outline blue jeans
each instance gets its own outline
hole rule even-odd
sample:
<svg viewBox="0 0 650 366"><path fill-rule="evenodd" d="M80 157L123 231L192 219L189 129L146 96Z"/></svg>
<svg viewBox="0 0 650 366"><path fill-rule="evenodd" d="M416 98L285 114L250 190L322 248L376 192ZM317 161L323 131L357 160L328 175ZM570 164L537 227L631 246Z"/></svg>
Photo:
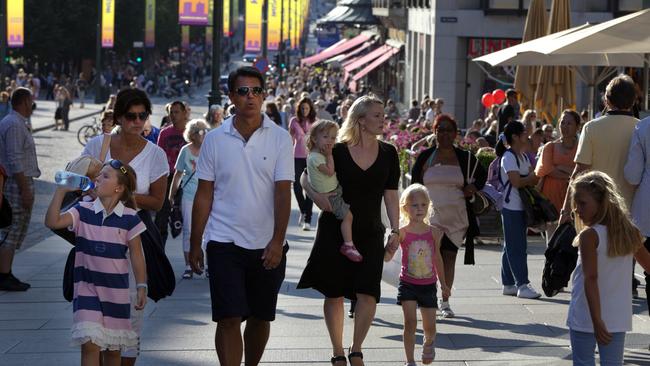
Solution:
<svg viewBox="0 0 650 366"><path fill-rule="evenodd" d="M596 343L596 339L594 333L581 332L570 330L570 339L572 351L573 366L590 366L595 365L595 360L594 356ZM607 345L598 344L598 348L600 357L600 365L607 366L623 365L623 359L625 339L625 332L619 332L615 333L611 333L612 337L612 341Z"/></svg>
<svg viewBox="0 0 650 366"><path fill-rule="evenodd" d="M501 275L502 283L505 287L515 285L518 287L529 283L527 261L527 225L524 211L509 210L504 207L501 212L504 237L504 242L502 258Z"/></svg>

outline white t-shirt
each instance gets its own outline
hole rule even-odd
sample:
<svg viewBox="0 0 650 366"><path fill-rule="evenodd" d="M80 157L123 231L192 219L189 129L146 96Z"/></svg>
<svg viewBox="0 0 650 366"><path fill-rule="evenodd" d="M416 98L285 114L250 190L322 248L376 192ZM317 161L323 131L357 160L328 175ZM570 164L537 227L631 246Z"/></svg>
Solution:
<svg viewBox="0 0 650 366"><path fill-rule="evenodd" d="M231 243L246 249L264 249L273 236L274 222L274 203L275 181L294 181L294 169L293 144L288 132L273 122L267 115L263 113L263 123L246 142L233 125L233 117L224 121L222 125L207 134L201 148L196 174L200 180L214 182L213 203L204 234L204 241L208 242L213 241Z"/></svg>
<svg viewBox="0 0 650 366"><path fill-rule="evenodd" d="M163 149L147 140L147 143L142 151L131 160L128 164L136 173L137 180L136 193L145 195L149 193L150 185L162 177L169 175L169 169L166 155ZM90 140L83 150L82 155L89 155L102 161L100 156L104 135L103 134ZM110 148L104 161L108 162L111 158Z"/></svg>
<svg viewBox="0 0 650 366"><path fill-rule="evenodd" d="M633 274L633 254L623 256L611 257L607 256L608 244L608 232L606 227L600 224L593 227L598 236L597 259L597 268L599 275L597 281L600 303L601 317L609 332L626 332L632 330L632 291L629 281ZM584 286L584 277L582 259L579 254L576 268L572 276L573 285L566 326L575 331L594 333L594 331Z"/></svg>
<svg viewBox="0 0 650 366"><path fill-rule="evenodd" d="M517 159L513 151L506 151L501 159L501 179L504 184L509 181L508 172L515 171L519 172L520 176L527 176L529 173L529 169L531 166L530 162L525 154L520 154ZM517 188L508 185L503 192L504 198L503 207L509 210L523 211L524 208ZM510 193L508 197L508 190L510 190Z"/></svg>

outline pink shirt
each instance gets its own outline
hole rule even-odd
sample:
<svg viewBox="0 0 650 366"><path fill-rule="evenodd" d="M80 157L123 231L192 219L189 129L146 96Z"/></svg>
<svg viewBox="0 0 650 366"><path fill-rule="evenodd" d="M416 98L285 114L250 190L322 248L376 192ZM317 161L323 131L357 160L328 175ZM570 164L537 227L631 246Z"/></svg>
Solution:
<svg viewBox="0 0 650 366"><path fill-rule="evenodd" d="M314 122L307 121L306 123L302 124L299 123L297 118L293 117L290 121L289 127L289 131L292 137L294 145L294 158L302 158L306 159L308 154L305 137L311 128Z"/></svg>
<svg viewBox="0 0 650 366"><path fill-rule="evenodd" d="M435 245L432 233L430 231L420 234L411 233L407 232L403 240L400 244L402 251L402 264L400 276L400 280L411 284L420 285L429 285L437 281L435 262Z"/></svg>

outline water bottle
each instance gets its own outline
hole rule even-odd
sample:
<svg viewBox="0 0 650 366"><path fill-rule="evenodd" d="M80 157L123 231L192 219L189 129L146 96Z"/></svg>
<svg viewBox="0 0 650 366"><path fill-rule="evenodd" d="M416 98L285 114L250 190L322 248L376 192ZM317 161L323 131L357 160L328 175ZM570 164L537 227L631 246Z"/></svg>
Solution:
<svg viewBox="0 0 650 366"><path fill-rule="evenodd" d="M55 175L55 182L59 187L65 187L77 190L86 191L94 188L95 186L91 179L83 175L81 175L67 171L57 171Z"/></svg>

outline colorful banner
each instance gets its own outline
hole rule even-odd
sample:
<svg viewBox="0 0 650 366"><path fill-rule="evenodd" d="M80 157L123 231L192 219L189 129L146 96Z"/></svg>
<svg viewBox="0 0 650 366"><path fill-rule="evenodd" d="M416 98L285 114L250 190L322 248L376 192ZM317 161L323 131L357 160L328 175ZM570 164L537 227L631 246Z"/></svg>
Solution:
<svg viewBox="0 0 650 366"><path fill-rule="evenodd" d="M245 7L246 5L245 14L245 52L261 52L261 33L262 11L262 0L246 0Z"/></svg>
<svg viewBox="0 0 650 366"><path fill-rule="evenodd" d="M155 45L155 0L146 0L145 11L145 47L149 48L153 48Z"/></svg>
<svg viewBox="0 0 650 366"><path fill-rule="evenodd" d="M7 0L7 41L8 47L16 48L24 46L24 0Z"/></svg>
<svg viewBox="0 0 650 366"><path fill-rule="evenodd" d="M208 0L179 0L179 24L184 25L200 25L204 26L208 25Z"/></svg>
<svg viewBox="0 0 650 366"><path fill-rule="evenodd" d="M231 16L230 12L231 7L231 3L230 0L223 0L223 36L226 37L230 37L231 33L230 32L231 26L230 22Z"/></svg>
<svg viewBox="0 0 650 366"><path fill-rule="evenodd" d="M102 0L102 33L101 37L102 41L102 48L112 48L114 45L114 30L115 8L115 0Z"/></svg>
<svg viewBox="0 0 650 366"><path fill-rule="evenodd" d="M190 28L188 25L185 25L181 26L181 48L185 50L189 50L190 48Z"/></svg>
<svg viewBox="0 0 650 366"><path fill-rule="evenodd" d="M267 40L268 50L275 51L279 50L281 22L281 10L282 12L281 4L281 0L269 0L268 13L268 30L267 34L268 36Z"/></svg>

